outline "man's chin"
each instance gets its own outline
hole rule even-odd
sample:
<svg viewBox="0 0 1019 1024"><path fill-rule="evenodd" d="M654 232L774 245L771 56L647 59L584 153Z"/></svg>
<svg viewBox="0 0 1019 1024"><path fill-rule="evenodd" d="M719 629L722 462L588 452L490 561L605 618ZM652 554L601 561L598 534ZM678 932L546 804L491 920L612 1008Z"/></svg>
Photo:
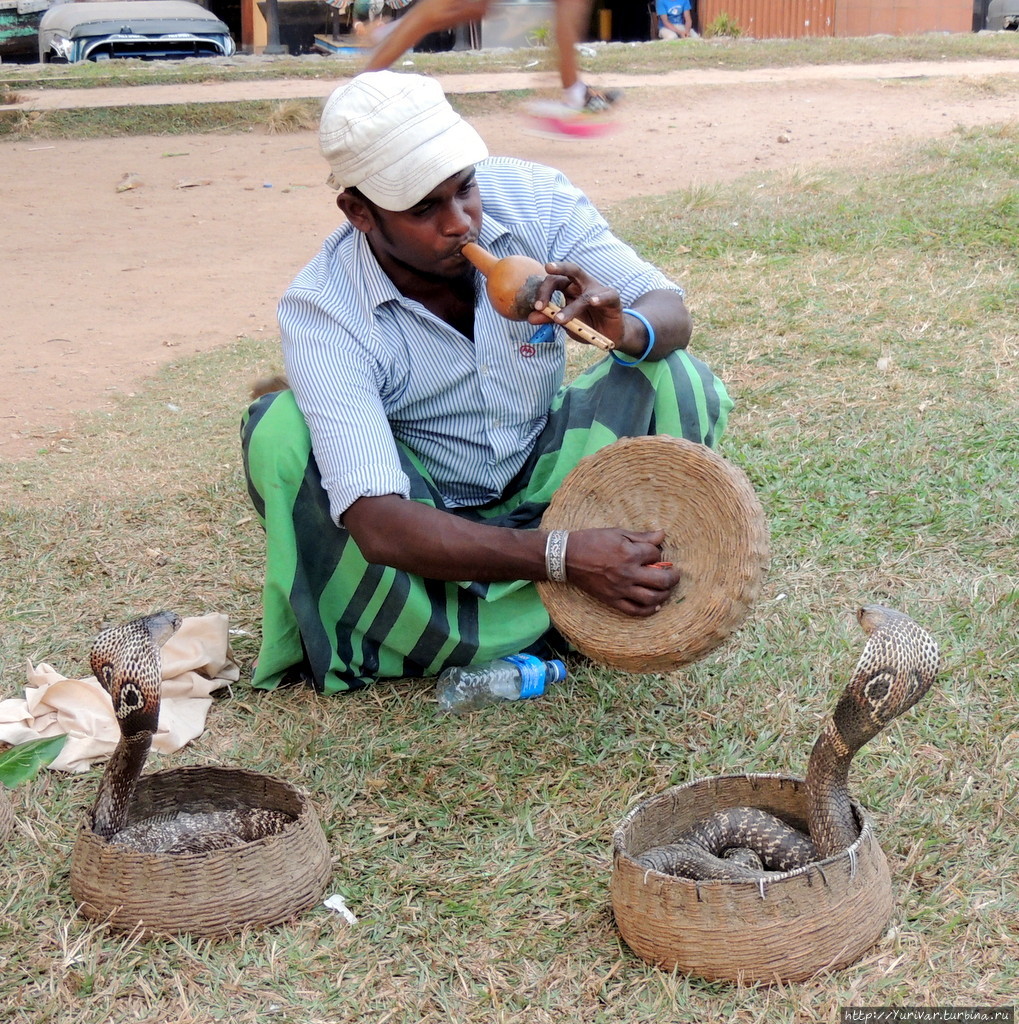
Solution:
<svg viewBox="0 0 1019 1024"><path fill-rule="evenodd" d="M431 276L452 282L458 282L473 278L474 266L458 252L441 260L424 272Z"/></svg>

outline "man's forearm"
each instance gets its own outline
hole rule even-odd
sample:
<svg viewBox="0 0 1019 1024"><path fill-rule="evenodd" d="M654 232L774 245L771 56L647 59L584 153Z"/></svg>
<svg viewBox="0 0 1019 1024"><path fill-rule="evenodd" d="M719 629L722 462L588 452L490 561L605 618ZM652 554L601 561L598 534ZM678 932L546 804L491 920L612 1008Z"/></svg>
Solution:
<svg viewBox="0 0 1019 1024"><path fill-rule="evenodd" d="M545 578L544 535L532 530L517 530L488 526L394 495L363 498L354 502L344 515L343 522L367 561L391 566L426 578L451 581L474 580L481 582L520 579L536 580Z"/></svg>

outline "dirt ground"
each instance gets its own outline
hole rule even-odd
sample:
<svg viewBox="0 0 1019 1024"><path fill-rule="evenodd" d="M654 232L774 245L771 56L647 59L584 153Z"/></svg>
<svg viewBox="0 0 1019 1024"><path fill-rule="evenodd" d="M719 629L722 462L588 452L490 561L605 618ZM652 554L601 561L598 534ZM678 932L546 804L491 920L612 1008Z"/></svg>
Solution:
<svg viewBox="0 0 1019 1024"><path fill-rule="evenodd" d="M129 393L163 363L243 337L275 334L276 299L339 219L313 132L282 135L246 133L88 141L0 142L4 315L0 331L0 458L16 459L71 436L74 411L106 409L117 394ZM895 65L741 73L679 72L664 78L611 80L628 90L615 132L597 141L556 142L533 135L519 110L471 119L493 151L557 165L603 209L624 198L728 180L748 173L853 164L865 172L909 141L944 136L958 127L1013 121L1019 96L1019 61L969 65ZM132 102L175 102L213 97L202 85L189 89L159 86L156 100L133 93ZM246 83L246 96L257 86L287 97L288 83ZM487 87L521 88L521 76L498 76ZM53 103L56 93L22 99L27 105ZM308 82L293 85L297 95L310 95ZM547 74L522 84L552 85ZM476 75L470 89L486 87Z"/></svg>

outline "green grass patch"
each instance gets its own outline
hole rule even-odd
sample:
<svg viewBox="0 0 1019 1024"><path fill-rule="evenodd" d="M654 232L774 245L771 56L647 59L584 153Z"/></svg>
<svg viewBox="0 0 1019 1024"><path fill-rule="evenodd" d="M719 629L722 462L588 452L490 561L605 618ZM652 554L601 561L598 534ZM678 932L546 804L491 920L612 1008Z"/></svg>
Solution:
<svg viewBox="0 0 1019 1024"><path fill-rule="evenodd" d="M271 124L280 105L279 101L245 101L217 103L190 103L34 111L0 111L0 138L28 139L49 138L112 138L137 135L182 135L222 131L233 132L257 129L261 131ZM318 112L321 108L320 101L310 100L306 103Z"/></svg>
<svg viewBox="0 0 1019 1024"><path fill-rule="evenodd" d="M437 715L430 680L390 682L346 698L323 699L301 689L263 695L240 685L214 705L204 737L152 766L226 762L285 776L311 791L335 858L331 891L341 891L361 922L352 929L321 908L286 926L221 942L116 938L74 917L66 877L76 828L97 787L98 771L73 777L47 772L12 793L21 823L5 849L8 872L0 918L0 1016L14 1023L92 1024L96 1020L489 1024L834 1021L845 1005L1010 1005L1016 998L1016 891L1019 686L1017 680L1019 405L1015 223L1017 134L1009 127L960 133L876 171L757 175L729 185L628 202L605 212L634 245L685 282L696 325L693 349L720 373L738 402L721 450L752 477L772 529L773 561L763 595L744 628L712 656L680 673L628 675L572 660L569 678L545 698L454 719ZM719 772L802 771L821 719L850 675L864 641L851 612L871 600L906 609L940 639L946 668L934 692L857 757L852 788L872 813L893 873L895 907L890 929L865 961L835 975L776 989L740 988L674 976L640 962L621 944L609 909L610 832L633 803L671 784ZM170 367L111 412L84 417L59 445L0 469L0 623L0 677L8 694L18 691L27 657L79 673L98 624L164 606L185 614L228 612L238 657L247 665L257 649L263 545L245 495L236 431L248 381L277 366L275 342L247 340Z"/></svg>
<svg viewBox="0 0 1019 1024"><path fill-rule="evenodd" d="M317 130L322 104L321 98L282 100L262 100L75 108L38 111L13 110L0 111L0 140L111 138L142 135L165 136L222 132L265 131L281 133L309 128ZM469 94L451 97L452 105L464 116L500 109L510 109L532 94L529 90L505 90L497 93Z"/></svg>

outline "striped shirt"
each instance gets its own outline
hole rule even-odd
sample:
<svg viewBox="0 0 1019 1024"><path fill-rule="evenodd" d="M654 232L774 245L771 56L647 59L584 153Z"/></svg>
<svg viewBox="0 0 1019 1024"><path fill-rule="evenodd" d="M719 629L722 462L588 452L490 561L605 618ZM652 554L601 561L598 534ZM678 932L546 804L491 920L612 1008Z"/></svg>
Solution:
<svg viewBox="0 0 1019 1024"><path fill-rule="evenodd" d="M297 402L310 430L314 452L335 522L358 497L409 493L409 481L400 466L395 440L404 443L423 464L449 507L476 506L498 498L522 465L546 421L548 409L565 376L565 333L556 327L551 341L538 341L539 332L531 323L508 321L493 310L478 273L473 341L400 292L376 262L364 235L345 223L326 240L321 250L287 290L278 306L285 368ZM598 280L617 288L626 307L650 289L679 288L614 236L587 198L557 171L541 165L496 156L476 165L484 216L478 244L499 257L523 253L541 262L571 260Z"/></svg>

